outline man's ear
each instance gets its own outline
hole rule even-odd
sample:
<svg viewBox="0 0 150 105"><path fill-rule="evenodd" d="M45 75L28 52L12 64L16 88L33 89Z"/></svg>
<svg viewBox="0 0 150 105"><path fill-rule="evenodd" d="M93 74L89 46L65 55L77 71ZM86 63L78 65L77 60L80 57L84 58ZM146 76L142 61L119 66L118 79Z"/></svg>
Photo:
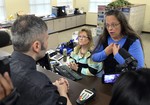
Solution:
<svg viewBox="0 0 150 105"><path fill-rule="evenodd" d="M36 41L32 44L32 48L34 52L39 53L41 50L41 42L40 41Z"/></svg>

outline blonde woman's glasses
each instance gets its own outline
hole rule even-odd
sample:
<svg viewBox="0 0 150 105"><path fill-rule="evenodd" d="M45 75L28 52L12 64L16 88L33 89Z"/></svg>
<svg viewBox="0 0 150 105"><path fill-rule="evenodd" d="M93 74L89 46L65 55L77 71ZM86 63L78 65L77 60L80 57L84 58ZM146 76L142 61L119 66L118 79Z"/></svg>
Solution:
<svg viewBox="0 0 150 105"><path fill-rule="evenodd" d="M86 36L78 36L78 39L84 38L83 39L89 38Z"/></svg>

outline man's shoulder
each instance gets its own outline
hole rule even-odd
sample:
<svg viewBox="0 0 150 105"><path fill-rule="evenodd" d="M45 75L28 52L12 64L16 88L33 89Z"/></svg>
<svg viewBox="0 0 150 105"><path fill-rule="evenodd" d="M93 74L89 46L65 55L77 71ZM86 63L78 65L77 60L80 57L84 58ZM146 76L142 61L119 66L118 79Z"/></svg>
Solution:
<svg viewBox="0 0 150 105"><path fill-rule="evenodd" d="M49 82L50 83L51 82L49 78L44 74L43 73L36 70L28 73L27 74L28 78L33 79L29 81L31 81L35 83L36 84L47 84Z"/></svg>
<svg viewBox="0 0 150 105"><path fill-rule="evenodd" d="M11 71L12 75L13 78L15 78L13 79L18 78L18 80L23 81L23 83L26 83L24 84L28 83L33 84L39 86L41 86L48 83L48 82L51 83L51 82L48 77L44 74L36 70L33 70L30 68L31 69L27 68L29 69L25 68L27 69L22 69L18 70L14 71L16 70Z"/></svg>

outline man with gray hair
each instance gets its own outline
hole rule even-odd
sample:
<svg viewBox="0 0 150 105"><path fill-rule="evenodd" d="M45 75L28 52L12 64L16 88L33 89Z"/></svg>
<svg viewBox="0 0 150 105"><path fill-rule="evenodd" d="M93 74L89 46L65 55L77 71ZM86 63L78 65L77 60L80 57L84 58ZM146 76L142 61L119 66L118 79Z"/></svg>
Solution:
<svg viewBox="0 0 150 105"><path fill-rule="evenodd" d="M43 57L44 57L46 51L48 46L48 33L47 26L43 20L35 16L31 15L26 15L19 17L14 23L11 30L12 34L12 42L14 50L14 52L12 53L10 65L11 69L11 77L14 85L17 89L20 94L20 97L16 105L60 105L58 104L57 104L60 97L67 99L67 105L71 105L71 103L67 95L69 85L67 80L63 78L61 78L53 83L51 82L47 76L42 73L37 71L36 68L36 61Z"/></svg>

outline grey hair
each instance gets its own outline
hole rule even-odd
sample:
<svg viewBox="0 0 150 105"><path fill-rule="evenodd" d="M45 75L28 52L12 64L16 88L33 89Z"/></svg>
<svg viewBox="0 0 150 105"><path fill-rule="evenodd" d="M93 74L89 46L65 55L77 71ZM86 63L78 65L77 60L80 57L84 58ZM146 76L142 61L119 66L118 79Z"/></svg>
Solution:
<svg viewBox="0 0 150 105"><path fill-rule="evenodd" d="M17 19L16 20L13 25L11 29L12 35L12 43L15 51L26 52L30 50L28 49L30 49L33 42L37 40L41 42L42 44L43 42L43 33L47 32L47 26L45 22L41 19L35 16L31 15L25 15L23 16L22 16Z"/></svg>

